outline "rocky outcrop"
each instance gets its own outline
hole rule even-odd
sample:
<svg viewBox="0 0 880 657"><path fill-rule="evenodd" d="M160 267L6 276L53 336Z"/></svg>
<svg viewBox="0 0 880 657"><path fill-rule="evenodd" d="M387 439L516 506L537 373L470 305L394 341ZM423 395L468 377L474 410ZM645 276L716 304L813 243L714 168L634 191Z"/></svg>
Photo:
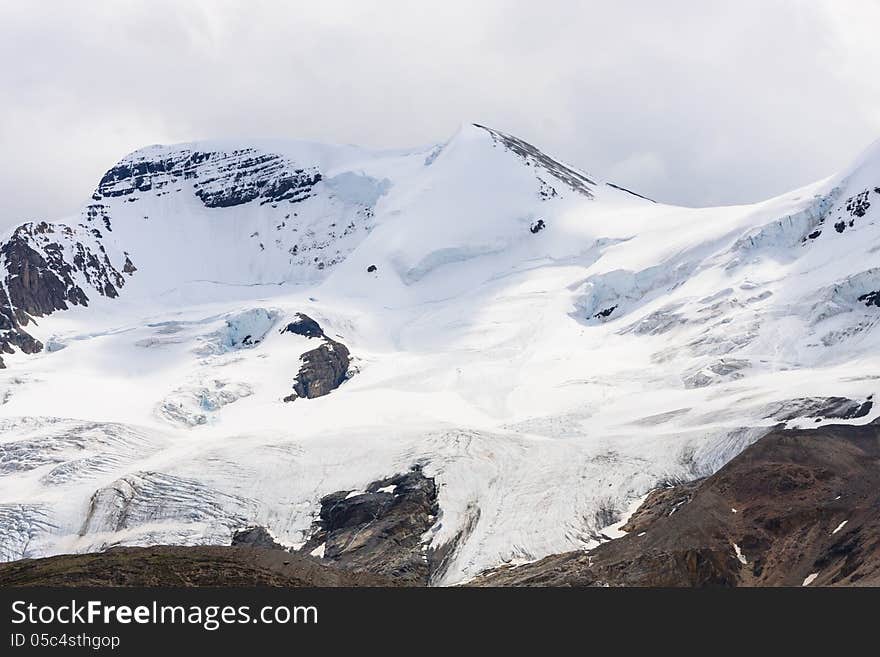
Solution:
<svg viewBox="0 0 880 657"><path fill-rule="evenodd" d="M588 552L573 552L552 556L527 565L499 569L482 575L471 584L498 586L771 586L880 585L880 469L880 426L831 425L809 430L777 430L765 436L713 475L701 481L666 487L652 494L624 527L629 532L625 537L610 541Z"/></svg>
<svg viewBox="0 0 880 657"><path fill-rule="evenodd" d="M368 572L387 577L398 583L410 585L427 585L432 574L425 542L423 536L435 522L438 513L437 490L434 480L424 475L420 467L416 466L408 472L370 483L363 491L337 491L322 498L319 516L313 526L311 536L301 551L321 558L325 561L354 572Z"/></svg>
<svg viewBox="0 0 880 657"><path fill-rule="evenodd" d="M843 397L813 397L793 399L781 403L765 417L781 421L790 421L799 418L813 418L817 421L824 419L855 419L867 416L873 406L873 395L869 395L865 400L856 400Z"/></svg>
<svg viewBox="0 0 880 657"><path fill-rule="evenodd" d="M294 393L284 398L284 401L293 401L298 398L314 398L326 395L337 388L349 378L349 366L351 358L348 348L343 344L326 336L318 323L306 315L297 312L294 320L282 329L281 333L291 333L311 338L319 338L323 340L321 345L302 354L300 369L295 378L293 385Z"/></svg>
<svg viewBox="0 0 880 657"><path fill-rule="evenodd" d="M35 319L72 306L86 306L89 302L87 291L111 298L118 296L118 291L125 283L125 278L112 262L102 242L102 232L97 228L84 223L75 227L44 222L31 222L20 225L0 247L0 272L4 283L0 292L0 352L13 353L13 346L25 353L36 353L44 347L24 329ZM96 221L109 228L109 218L90 207L83 213L87 222ZM127 255L123 270L130 275L136 269Z"/></svg>
<svg viewBox="0 0 880 657"><path fill-rule="evenodd" d="M298 312L294 317L294 320L289 323L282 329L281 333L290 333L310 338L321 338L325 337L324 333L319 324L313 319L306 315Z"/></svg>
<svg viewBox="0 0 880 657"><path fill-rule="evenodd" d="M63 250L59 244L52 242L46 243L43 249L35 249L34 240L37 236L47 236L54 232L54 227L46 223L36 224L26 224L16 229L11 238L0 247L0 251L6 271L6 289L10 300L23 315L39 317L60 310L68 309L68 303L75 305L87 305L87 297L73 279L74 266L63 259Z"/></svg>
<svg viewBox="0 0 880 657"><path fill-rule="evenodd" d="M99 201L105 197L126 197L136 201L139 195L147 193L161 195L185 181L192 183L196 195L207 208L231 207L255 201L274 204L283 202L296 203L309 197L314 186L323 179L316 167L299 167L279 155L246 148L229 152L217 151L205 152L183 148L175 151L147 149L134 153L109 170L101 180L93 198Z"/></svg>
<svg viewBox="0 0 880 657"><path fill-rule="evenodd" d="M259 526L256 526L237 531L233 535L231 545L234 547L246 547L277 550L288 550L276 541L265 527Z"/></svg>
<svg viewBox="0 0 880 657"><path fill-rule="evenodd" d="M296 397L305 398L316 398L327 394L341 385L347 378L350 356L348 349L341 343L327 338L324 343L315 349L308 351L302 355L302 365L294 381L293 387Z"/></svg>

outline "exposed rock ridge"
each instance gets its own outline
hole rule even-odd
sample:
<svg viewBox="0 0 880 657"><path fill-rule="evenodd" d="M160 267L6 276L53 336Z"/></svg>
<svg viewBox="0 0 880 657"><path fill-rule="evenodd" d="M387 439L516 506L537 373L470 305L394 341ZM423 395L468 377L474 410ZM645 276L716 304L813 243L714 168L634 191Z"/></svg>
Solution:
<svg viewBox="0 0 880 657"><path fill-rule="evenodd" d="M207 208L231 207L258 200L261 204L302 201L309 197L314 186L323 179L317 167L300 167L277 154L263 152L253 148L246 148L226 152L183 149L171 152L146 149L136 152L109 170L101 180L93 197L97 202L106 197L126 197L135 202L140 194L152 193L160 196L171 191L180 191L184 183L191 184L195 194Z"/></svg>
<svg viewBox="0 0 880 657"><path fill-rule="evenodd" d="M322 344L317 347L302 354L300 368L293 382L294 393L285 397L283 401L293 401L298 398L314 398L326 395L337 388L350 377L349 369L351 357L348 348L340 342L327 337L317 322L305 314L297 313L294 319L282 329L281 333L290 333L300 335L310 339L315 338L322 340Z"/></svg>
<svg viewBox="0 0 880 657"><path fill-rule="evenodd" d="M568 186L575 191L590 198L595 197L591 188L596 187L596 182L581 172L557 161L547 155L534 146L516 137L475 123L474 126L488 132L495 143L500 144L523 159L527 165L534 167L538 176L538 171L543 171ZM543 189L541 197L548 198L556 196L556 190ZM538 177L539 182L547 185L546 181Z"/></svg>
<svg viewBox="0 0 880 657"><path fill-rule="evenodd" d="M38 353L44 346L26 331L25 327L38 318L74 306L88 306L89 297L85 290L91 288L98 294L110 298L116 298L125 282L123 272L131 275L136 269L126 253L124 263L119 263L119 268L112 262L102 242L103 234L98 227L87 225L88 222L98 222L108 230L110 225L109 216L95 208L100 206L90 206L84 212L85 223L74 227L46 222L28 222L16 228L8 240L0 245L0 265L2 269L3 284L0 290L0 351L12 354L14 346L26 353ZM0 367L4 366L0 358Z"/></svg>

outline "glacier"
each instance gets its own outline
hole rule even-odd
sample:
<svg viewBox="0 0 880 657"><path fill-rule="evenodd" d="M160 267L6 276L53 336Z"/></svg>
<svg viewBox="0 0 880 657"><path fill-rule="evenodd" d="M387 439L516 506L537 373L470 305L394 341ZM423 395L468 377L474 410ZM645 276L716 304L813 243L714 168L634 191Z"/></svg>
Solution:
<svg viewBox="0 0 880 657"><path fill-rule="evenodd" d="M0 319L0 560L104 549L113 545L228 544L236 529L264 525L282 544L304 544L323 494L355 489L418 465L437 482L440 513L424 540L432 549L455 546L434 584L461 583L490 568L594 545L600 531L661 483L711 474L774 427L871 422L876 416L880 231L880 143L839 174L760 204L714 208L685 208L660 204L556 160L510 134L465 124L444 144L391 152L286 140L218 141L144 148L111 167L77 215L22 225L2 237ZM283 330L300 312L317 321L327 337L351 351L350 377L327 395L285 403L312 339ZM860 411L842 416L815 399L851 400Z"/></svg>

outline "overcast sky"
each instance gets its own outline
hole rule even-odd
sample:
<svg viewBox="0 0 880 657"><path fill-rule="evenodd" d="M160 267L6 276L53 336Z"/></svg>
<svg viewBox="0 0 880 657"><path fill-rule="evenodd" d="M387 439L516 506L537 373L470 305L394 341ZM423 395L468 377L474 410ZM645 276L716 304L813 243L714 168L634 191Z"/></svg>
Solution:
<svg viewBox="0 0 880 657"><path fill-rule="evenodd" d="M219 0L80 1L0 0L0 226L28 218L56 218L75 211L92 191L103 172L124 154L143 145L225 136L281 136L382 147L415 146L444 140L464 121L480 122L515 134L567 162L662 201L690 205L729 204L763 199L834 173L880 134L880 2L865 0L610 1L582 0L432 2L383 0L229 1Z"/></svg>

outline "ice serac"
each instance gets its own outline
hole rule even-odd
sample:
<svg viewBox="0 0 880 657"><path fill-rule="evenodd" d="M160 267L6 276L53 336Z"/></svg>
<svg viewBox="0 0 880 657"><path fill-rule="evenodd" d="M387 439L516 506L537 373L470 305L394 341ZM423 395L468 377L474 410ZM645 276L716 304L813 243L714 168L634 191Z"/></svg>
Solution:
<svg viewBox="0 0 880 657"><path fill-rule="evenodd" d="M228 543L244 528L262 527L278 546L303 545L330 560L416 573L418 582L457 584L499 564L522 565L549 555L592 549L637 499L668 481L677 485L671 504L688 497L679 483L709 478L770 431L867 424L875 420L880 344L880 148L873 148L841 174L759 204L720 208L681 208L658 203L562 162L523 140L495 128L465 125L441 145L386 151L285 140L230 140L147 147L124 157L107 172L79 213L60 221L24 223L0 240L0 346L8 367L0 373L0 552L7 559L124 545ZM410 529L406 557L388 552L375 526L399 536L395 517ZM717 563L739 569L739 553L724 546ZM743 535L734 541L750 564L757 553ZM406 499L419 518L393 515ZM329 512L336 504L355 524Z"/></svg>

